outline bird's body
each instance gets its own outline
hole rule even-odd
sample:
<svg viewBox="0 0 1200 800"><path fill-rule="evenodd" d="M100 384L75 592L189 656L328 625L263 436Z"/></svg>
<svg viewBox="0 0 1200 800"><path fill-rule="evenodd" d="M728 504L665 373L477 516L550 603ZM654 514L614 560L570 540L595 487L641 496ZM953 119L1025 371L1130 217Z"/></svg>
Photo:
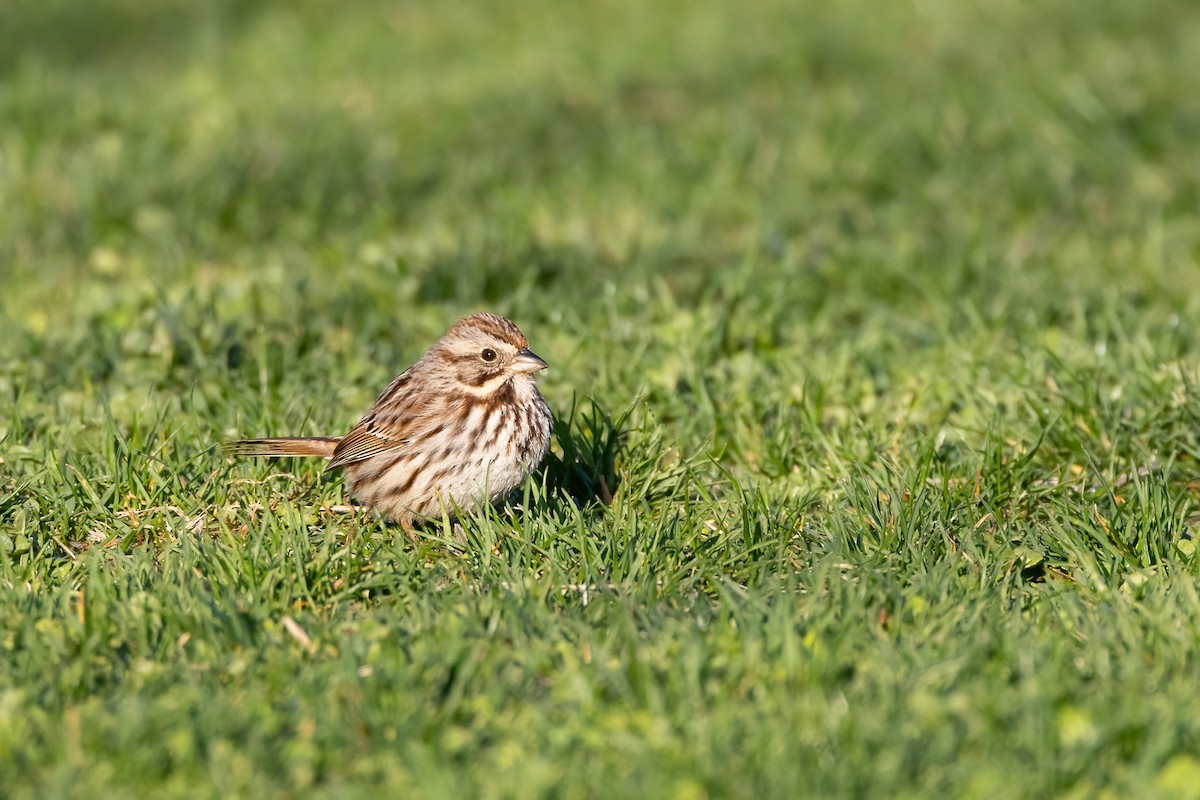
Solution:
<svg viewBox="0 0 1200 800"><path fill-rule="evenodd" d="M504 498L538 466L549 448L551 413L536 387L534 375L547 365L529 350L527 340L510 320L491 314L475 314L457 323L411 367L400 374L380 395L358 424L344 437L244 439L227 447L236 455L324 457L330 460L327 469L344 468L350 494L364 505L407 527L420 518L476 509Z"/></svg>

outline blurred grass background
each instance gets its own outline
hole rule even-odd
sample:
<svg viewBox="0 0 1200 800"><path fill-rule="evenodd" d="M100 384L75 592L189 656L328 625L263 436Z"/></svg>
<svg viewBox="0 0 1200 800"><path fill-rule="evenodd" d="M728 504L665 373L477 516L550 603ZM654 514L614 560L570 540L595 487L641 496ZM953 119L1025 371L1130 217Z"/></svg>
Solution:
<svg viewBox="0 0 1200 800"><path fill-rule="evenodd" d="M1189 0L824 2L336 3L11 0L0 11L0 763L10 796L222 795L733 796L1195 797L1200 784L1198 670L1196 321L1200 305L1200 16ZM211 445L241 435L341 432L455 318L483 308L512 316L552 367L542 386L558 417L554 455L518 505L465 523L463 552L435 525L418 548L381 523L319 512L343 493L315 464L227 463Z"/></svg>

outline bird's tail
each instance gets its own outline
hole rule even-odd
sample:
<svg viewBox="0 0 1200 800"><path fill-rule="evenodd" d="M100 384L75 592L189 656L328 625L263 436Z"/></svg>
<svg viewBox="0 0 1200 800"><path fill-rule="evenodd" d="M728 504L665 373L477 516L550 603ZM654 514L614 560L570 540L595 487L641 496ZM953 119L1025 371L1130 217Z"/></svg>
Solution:
<svg viewBox="0 0 1200 800"><path fill-rule="evenodd" d="M242 440L226 443L222 446L226 453L233 456L296 457L312 457L331 458L341 437L276 437Z"/></svg>

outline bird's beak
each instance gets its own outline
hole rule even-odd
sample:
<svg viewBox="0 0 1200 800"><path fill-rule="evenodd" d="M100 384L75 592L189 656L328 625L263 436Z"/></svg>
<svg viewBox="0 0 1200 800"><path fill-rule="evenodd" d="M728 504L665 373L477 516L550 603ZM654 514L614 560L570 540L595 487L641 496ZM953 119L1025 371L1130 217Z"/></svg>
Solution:
<svg viewBox="0 0 1200 800"><path fill-rule="evenodd" d="M547 368L549 365L541 358L525 347L518 352L512 364L512 369L519 373L528 374L535 373Z"/></svg>

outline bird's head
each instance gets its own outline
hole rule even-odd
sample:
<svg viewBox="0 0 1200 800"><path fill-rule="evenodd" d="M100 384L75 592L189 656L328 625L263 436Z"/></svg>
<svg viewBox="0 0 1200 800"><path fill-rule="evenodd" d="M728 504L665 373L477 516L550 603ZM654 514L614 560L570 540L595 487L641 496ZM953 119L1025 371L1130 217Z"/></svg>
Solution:
<svg viewBox="0 0 1200 800"><path fill-rule="evenodd" d="M433 348L433 353L448 370L463 390L478 396L490 395L514 379L532 380L534 374L548 367L547 363L529 349L527 340L514 323L504 317L487 313L478 313L465 318L452 326Z"/></svg>

